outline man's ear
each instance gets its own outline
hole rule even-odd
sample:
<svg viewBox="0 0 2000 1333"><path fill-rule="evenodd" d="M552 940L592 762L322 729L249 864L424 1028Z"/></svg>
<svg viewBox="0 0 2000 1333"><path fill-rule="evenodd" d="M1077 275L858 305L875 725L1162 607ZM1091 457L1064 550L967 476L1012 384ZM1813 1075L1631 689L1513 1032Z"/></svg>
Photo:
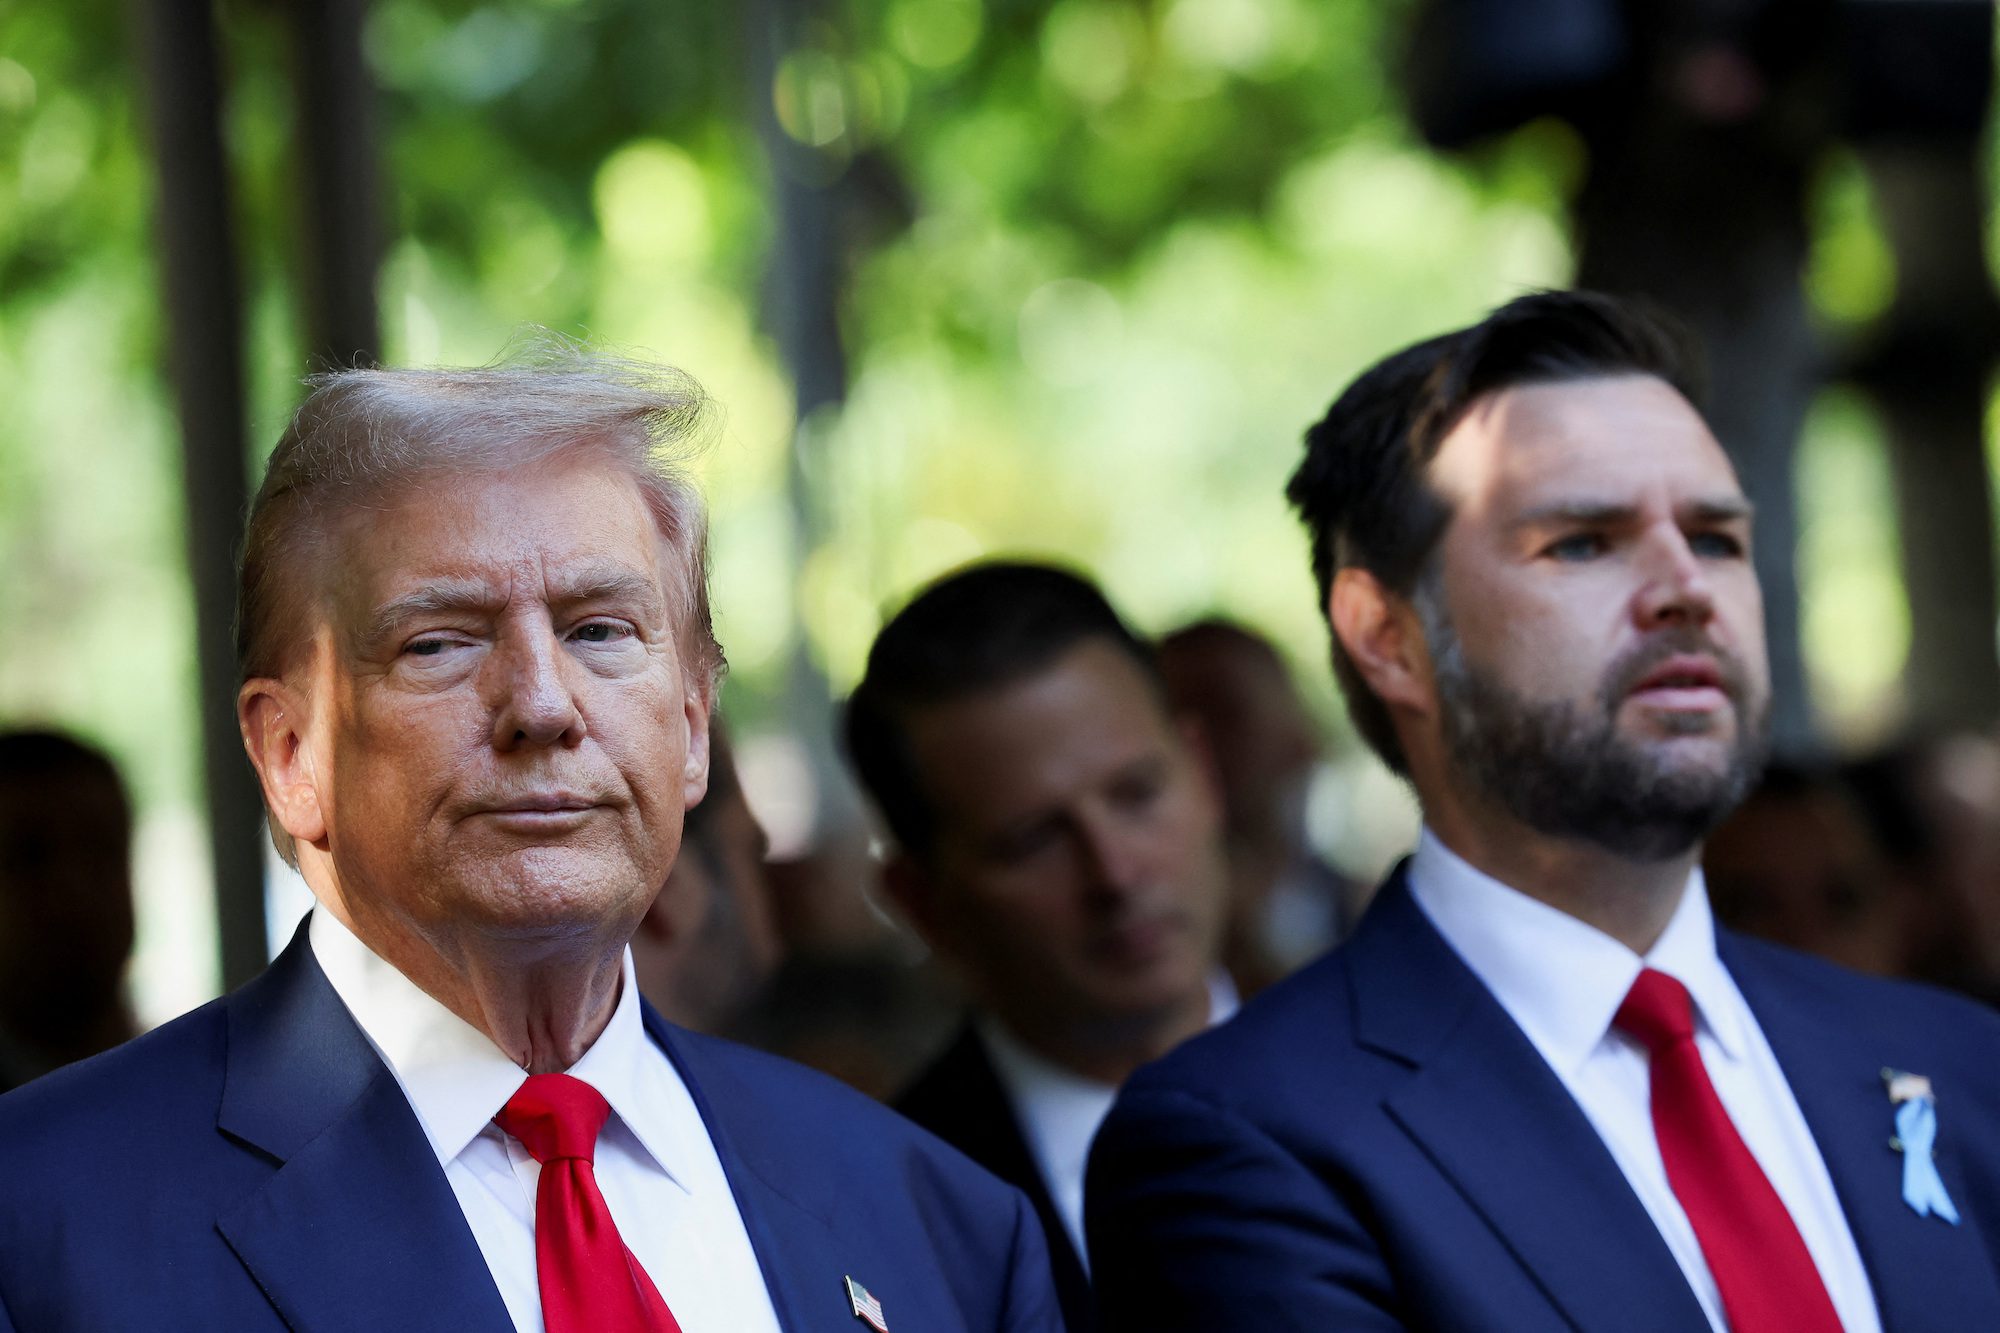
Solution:
<svg viewBox="0 0 2000 1333"><path fill-rule="evenodd" d="M1214 813L1219 817L1223 802L1221 770L1215 759L1214 747L1207 728L1196 715L1189 713L1176 716L1174 724L1195 770L1194 776L1198 788Z"/></svg>
<svg viewBox="0 0 2000 1333"><path fill-rule="evenodd" d="M711 757L712 691L699 689L690 684L684 691L684 713L687 729L687 748L684 758L683 781L683 807L688 810L699 804L707 792Z"/></svg>
<svg viewBox="0 0 2000 1333"><path fill-rule="evenodd" d="M929 874L914 857L899 849L892 852L882 867L882 884L887 897L930 947L942 953L950 952L937 902L937 888Z"/></svg>
<svg viewBox="0 0 2000 1333"><path fill-rule="evenodd" d="M327 837L327 822L307 727L309 714L304 695L295 687L277 678L254 678L240 688L237 703L239 727L250 762L257 771L269 811L280 827L300 844L320 845Z"/></svg>
<svg viewBox="0 0 2000 1333"><path fill-rule="evenodd" d="M1354 566L1337 571L1329 597L1328 616L1333 630L1358 673L1387 707L1427 714L1433 710L1434 700L1428 651L1418 614L1409 600L1388 590L1372 573Z"/></svg>

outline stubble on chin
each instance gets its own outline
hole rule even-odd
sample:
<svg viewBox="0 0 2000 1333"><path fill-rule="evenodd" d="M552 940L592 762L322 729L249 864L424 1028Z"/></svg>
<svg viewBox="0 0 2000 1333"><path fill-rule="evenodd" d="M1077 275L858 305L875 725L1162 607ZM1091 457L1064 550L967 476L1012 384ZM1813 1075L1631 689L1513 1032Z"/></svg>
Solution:
<svg viewBox="0 0 2000 1333"><path fill-rule="evenodd" d="M1469 663L1448 630L1431 638L1444 736L1455 769L1472 788L1538 832L1590 842L1637 861L1663 861L1690 851L1749 793L1765 761L1765 710L1749 698L1746 674L1734 659L1718 652L1698 634L1674 633L1648 643L1614 664L1597 699L1585 703L1533 700ZM1619 713L1637 682L1673 652L1707 651L1723 669L1735 727L1716 759L1685 753L1684 740L1718 734L1725 720L1716 714L1665 712L1654 718L1663 736L1637 740L1620 729Z"/></svg>

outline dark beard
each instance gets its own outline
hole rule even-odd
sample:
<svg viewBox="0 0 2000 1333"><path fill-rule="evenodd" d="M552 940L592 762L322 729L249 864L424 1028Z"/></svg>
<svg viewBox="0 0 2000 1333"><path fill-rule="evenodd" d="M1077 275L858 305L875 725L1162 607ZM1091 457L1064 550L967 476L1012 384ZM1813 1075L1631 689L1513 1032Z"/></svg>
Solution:
<svg viewBox="0 0 2000 1333"><path fill-rule="evenodd" d="M1614 666L1593 705L1530 700L1466 661L1448 624L1428 626L1442 713L1443 735L1455 770L1470 786L1540 833L1586 841L1636 862L1669 860L1693 849L1746 796L1761 771L1766 757L1764 712L1752 716L1742 666L1693 629L1664 630ZM1713 655L1724 671L1724 688L1738 709L1735 743L1721 770L1676 765L1618 733L1616 711L1635 684L1666 658L1682 651ZM1685 734L1700 734L1710 726L1708 718L1686 717Z"/></svg>

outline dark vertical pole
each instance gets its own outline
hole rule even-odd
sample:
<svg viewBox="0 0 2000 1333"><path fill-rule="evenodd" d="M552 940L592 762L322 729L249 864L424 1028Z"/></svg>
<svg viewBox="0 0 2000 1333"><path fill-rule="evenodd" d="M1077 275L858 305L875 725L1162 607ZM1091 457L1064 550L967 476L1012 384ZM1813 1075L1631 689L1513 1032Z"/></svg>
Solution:
<svg viewBox="0 0 2000 1333"><path fill-rule="evenodd" d="M1897 263L1897 298L1854 376L1871 393L1883 416L1895 484L1902 561L1911 614L1911 643L1904 681L1912 728L1923 733L1985 730L2000 714L2000 664L1995 645L1996 595L1991 483L1982 444L1991 378L2000 352L2000 304L1996 304L1984 254L1985 191L1971 140L1959 144L1873 143L1861 149Z"/></svg>
<svg viewBox="0 0 2000 1333"><path fill-rule="evenodd" d="M1884 317L1868 330L1848 371L1880 407L1894 476L1903 567L1911 614L1910 651L1904 677L1910 727L1920 733L1984 730L2000 715L2000 657L1996 657L1993 489L1984 452L1988 395L2000 353L2000 312L1986 256L1986 225L1990 204L1981 145L1987 131L1994 84L1995 9L1988 0L1847 0L1842 7L1847 127L1865 168L1895 261L1896 298Z"/></svg>
<svg viewBox="0 0 2000 1333"><path fill-rule="evenodd" d="M308 364L317 369L378 362L381 355L376 283L382 244L376 124L372 87L360 45L367 0L291 0L279 7L291 31L302 213L302 283L306 319Z"/></svg>
<svg viewBox="0 0 2000 1333"><path fill-rule="evenodd" d="M822 409L840 406L847 392L847 362L839 321L840 257L838 250L838 173L818 151L793 139L776 120L773 95L778 68L799 26L798 0L763 0L749 7L757 17L752 35L754 91L758 97L757 126L772 172L772 202L778 223L771 256L770 311L774 329L794 379L799 420L806 422Z"/></svg>
<svg viewBox="0 0 2000 1333"><path fill-rule="evenodd" d="M247 501L243 345L228 173L221 129L223 100L213 16L208 0L136 0L136 16L158 172L157 221L166 312L166 349L182 430L189 558L195 596L204 769L224 983L234 985L254 974L265 962L261 804L258 786L244 756L235 718L236 671L231 631L235 581L233 551Z"/></svg>
<svg viewBox="0 0 2000 1333"><path fill-rule="evenodd" d="M754 115L771 173L772 208L776 219L767 290L768 314L783 360L793 375L798 428L789 454L788 487L796 548L801 561L825 537L824 511L814 490L812 449L825 447L824 435L813 428L844 403L847 390L847 360L839 319L842 282L838 218L839 174L818 151L793 139L777 121L773 93L779 67L800 28L799 0L760 0L745 6ZM815 834L859 819L859 804L833 745L834 717L829 684L802 636L796 645L788 674L788 710L810 759L816 789Z"/></svg>

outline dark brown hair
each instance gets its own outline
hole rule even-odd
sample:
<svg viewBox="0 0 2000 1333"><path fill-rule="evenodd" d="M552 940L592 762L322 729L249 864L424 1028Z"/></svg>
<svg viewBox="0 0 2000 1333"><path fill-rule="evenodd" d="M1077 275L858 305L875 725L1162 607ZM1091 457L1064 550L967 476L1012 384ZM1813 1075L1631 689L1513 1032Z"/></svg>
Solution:
<svg viewBox="0 0 2000 1333"><path fill-rule="evenodd" d="M870 651L865 673L846 707L844 737L850 760L902 849L920 858L931 850L936 820L906 736L912 711L1009 685L1046 669L1070 649L1087 640L1101 639L1129 655L1166 707L1153 647L1130 631L1098 589L1082 576L1050 565L997 560L973 565L946 576L924 590L882 628Z"/></svg>
<svg viewBox="0 0 2000 1333"><path fill-rule="evenodd" d="M1424 476L1441 443L1474 403L1491 394L1516 386L1631 374L1657 376L1698 404L1699 374L1692 345L1676 326L1640 305L1588 291L1549 291L1525 295L1502 306L1475 325L1423 341L1391 355L1359 376L1305 435L1306 452L1286 491L1309 531L1322 613L1338 569L1358 566L1401 597L1416 595L1452 513ZM1364 740L1399 774L1407 770L1387 709L1365 684L1335 633L1332 637L1332 663L1351 718Z"/></svg>

